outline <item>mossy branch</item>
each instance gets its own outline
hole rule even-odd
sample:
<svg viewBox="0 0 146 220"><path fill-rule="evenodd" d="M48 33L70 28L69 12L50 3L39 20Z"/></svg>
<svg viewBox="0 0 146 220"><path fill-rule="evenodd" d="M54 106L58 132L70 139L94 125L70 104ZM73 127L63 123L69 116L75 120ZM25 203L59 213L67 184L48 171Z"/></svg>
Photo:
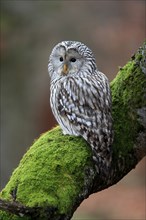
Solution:
<svg viewBox="0 0 146 220"><path fill-rule="evenodd" d="M140 160L146 155L146 63L145 59L146 55L146 44L144 44L126 65L120 69L116 77L111 83L113 107L114 130L115 134L113 146L113 152L112 163L109 175L105 181L102 176L96 174L92 158L92 154L89 145L80 137L69 136L69 135L64 136L59 127L53 129L40 136L23 157L18 167L13 173L10 180L1 193L0 207L2 211L0 213L0 219L4 220L9 219L15 220L22 219L39 219L64 220L70 219L74 212L81 202L91 194L102 190L116 183L135 167Z"/></svg>

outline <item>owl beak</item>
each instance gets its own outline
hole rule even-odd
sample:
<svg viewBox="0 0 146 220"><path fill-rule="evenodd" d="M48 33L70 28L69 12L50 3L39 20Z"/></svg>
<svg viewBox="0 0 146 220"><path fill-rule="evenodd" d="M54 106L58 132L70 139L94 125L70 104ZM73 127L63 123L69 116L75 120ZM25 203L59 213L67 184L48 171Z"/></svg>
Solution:
<svg viewBox="0 0 146 220"><path fill-rule="evenodd" d="M69 65L65 64L63 66L63 71L62 72L63 74L67 74L68 72L68 66Z"/></svg>

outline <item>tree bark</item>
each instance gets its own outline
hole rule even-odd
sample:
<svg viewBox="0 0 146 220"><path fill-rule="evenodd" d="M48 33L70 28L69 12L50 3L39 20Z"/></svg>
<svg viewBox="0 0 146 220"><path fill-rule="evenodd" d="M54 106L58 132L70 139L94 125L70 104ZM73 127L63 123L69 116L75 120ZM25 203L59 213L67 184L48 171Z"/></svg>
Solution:
<svg viewBox="0 0 146 220"><path fill-rule="evenodd" d="M92 153L90 147L82 137L76 137L67 135L63 135L59 127L57 127L45 133L38 138L22 158L19 165L13 173L8 183L1 193L0 206L0 219L4 220L9 219L33 219L70 220L74 212L83 200L93 193L98 192L111 186L119 181L130 171L131 171L146 154L146 59L146 42L143 45L125 66L120 69L116 77L111 83L113 108L112 112L114 124L114 137L112 162L109 174L106 179L102 178L102 174L98 175L95 170L92 158Z"/></svg>

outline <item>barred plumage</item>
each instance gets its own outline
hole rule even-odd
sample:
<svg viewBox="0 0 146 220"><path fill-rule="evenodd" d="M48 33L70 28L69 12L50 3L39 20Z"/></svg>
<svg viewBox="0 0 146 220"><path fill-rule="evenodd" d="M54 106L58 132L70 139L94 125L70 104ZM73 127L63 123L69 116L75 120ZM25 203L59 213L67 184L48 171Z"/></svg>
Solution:
<svg viewBox="0 0 146 220"><path fill-rule="evenodd" d="M50 56L48 67L49 74L51 79L51 85L50 92L51 90L50 101L52 110L55 117L62 129L64 134L68 134L72 135L81 136L89 143L92 149L94 160L97 172L107 175L111 160L111 152L112 154L111 146L113 139L111 108L111 97L109 83L107 77L97 69L95 59L90 49L85 45L79 42L71 41L63 41L55 46Z"/></svg>

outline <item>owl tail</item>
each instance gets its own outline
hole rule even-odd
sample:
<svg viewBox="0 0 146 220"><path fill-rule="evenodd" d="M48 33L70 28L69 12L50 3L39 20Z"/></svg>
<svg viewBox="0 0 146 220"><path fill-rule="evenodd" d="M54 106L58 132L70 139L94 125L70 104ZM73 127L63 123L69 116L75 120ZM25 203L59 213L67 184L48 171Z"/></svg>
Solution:
<svg viewBox="0 0 146 220"><path fill-rule="evenodd" d="M92 152L93 156L92 156L94 163L94 164L97 174L105 178L106 180L108 175L109 176L111 165L112 158L112 154L111 147L109 147L105 150L107 151L102 152L104 151L100 152L96 152L98 151L94 149L96 148L92 148Z"/></svg>

